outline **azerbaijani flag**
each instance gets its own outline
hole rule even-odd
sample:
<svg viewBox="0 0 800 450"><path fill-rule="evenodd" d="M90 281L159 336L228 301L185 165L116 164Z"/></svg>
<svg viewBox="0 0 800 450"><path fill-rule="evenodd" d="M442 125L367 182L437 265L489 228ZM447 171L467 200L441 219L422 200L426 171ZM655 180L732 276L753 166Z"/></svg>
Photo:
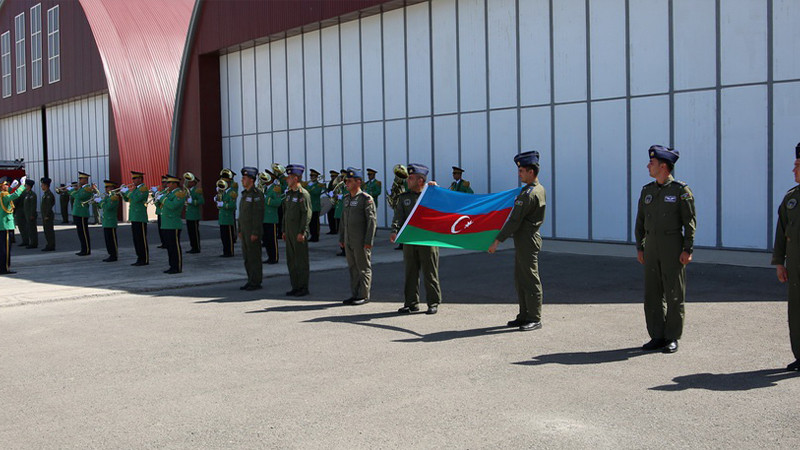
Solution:
<svg viewBox="0 0 800 450"><path fill-rule="evenodd" d="M515 199L520 192L521 188L490 194L469 194L452 191L436 186L426 185L411 213L397 235L396 242L409 244L467 249L486 251L490 246L505 223L513 208Z"/></svg>

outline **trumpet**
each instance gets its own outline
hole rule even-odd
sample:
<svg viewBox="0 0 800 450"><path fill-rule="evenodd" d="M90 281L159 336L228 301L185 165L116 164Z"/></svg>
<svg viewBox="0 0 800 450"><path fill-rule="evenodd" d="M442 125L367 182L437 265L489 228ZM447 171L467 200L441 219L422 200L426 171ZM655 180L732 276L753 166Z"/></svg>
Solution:
<svg viewBox="0 0 800 450"><path fill-rule="evenodd" d="M92 184L91 187L92 187L92 191L94 194L92 197L86 200L81 202L81 206L86 206L95 200L96 198L101 197L101 194L96 185L97 184Z"/></svg>
<svg viewBox="0 0 800 450"><path fill-rule="evenodd" d="M403 164L398 164L393 167L393 171L395 176L391 189L387 194L386 199L390 208L394 209L397 203L400 194L406 191L406 187L404 184L409 175L407 169Z"/></svg>
<svg viewBox="0 0 800 450"><path fill-rule="evenodd" d="M109 191L108 194L116 194L120 193L123 188L126 187L130 190L134 188L136 184L130 183L129 184L121 185L118 187Z"/></svg>
<svg viewBox="0 0 800 450"><path fill-rule="evenodd" d="M335 207L339 200L336 194L336 192L344 182L345 173L341 171L332 182L333 187L329 190L327 194L331 199L331 205Z"/></svg>
<svg viewBox="0 0 800 450"><path fill-rule="evenodd" d="M60 194L67 193L70 191L70 187L76 188L78 187L74 184L71 184L71 185L60 187L55 188L54 192L57 194Z"/></svg>

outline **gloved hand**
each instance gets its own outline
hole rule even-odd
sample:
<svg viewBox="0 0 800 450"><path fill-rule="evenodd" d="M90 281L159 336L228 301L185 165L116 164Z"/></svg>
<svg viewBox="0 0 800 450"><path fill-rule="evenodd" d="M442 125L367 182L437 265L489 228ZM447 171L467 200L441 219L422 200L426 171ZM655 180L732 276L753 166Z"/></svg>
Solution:
<svg viewBox="0 0 800 450"><path fill-rule="evenodd" d="M190 204L194 203L193 202L193 198L192 197L188 197L187 199L187 203Z"/></svg>
<svg viewBox="0 0 800 450"><path fill-rule="evenodd" d="M222 201L219 201L216 203L218 208L222 208L224 204Z"/></svg>
<svg viewBox="0 0 800 450"><path fill-rule="evenodd" d="M17 180L15 180L11 183L10 188L10 189L14 189L20 185L20 182Z"/></svg>
<svg viewBox="0 0 800 450"><path fill-rule="evenodd" d="M127 193L129 190L128 186L124 186L119 190L123 193Z"/></svg>
<svg viewBox="0 0 800 450"><path fill-rule="evenodd" d="M337 195L332 192L328 192L327 195L331 198L335 197Z"/></svg>
<svg viewBox="0 0 800 450"><path fill-rule="evenodd" d="M163 197L163 194L158 194L155 196L155 200L158 201Z"/></svg>
<svg viewBox="0 0 800 450"><path fill-rule="evenodd" d="M102 198L98 196L95 196L94 199L95 202L99 204L100 203L102 202Z"/></svg>
<svg viewBox="0 0 800 450"><path fill-rule="evenodd" d="M151 189L152 192L154 193L158 192L158 187L156 186L152 186Z"/></svg>
<svg viewBox="0 0 800 450"><path fill-rule="evenodd" d="M338 194L338 196L337 196L339 200L343 199L343 194Z"/></svg>
<svg viewBox="0 0 800 450"><path fill-rule="evenodd" d="M68 192L69 191L73 191L75 188L75 187L71 185L67 187Z"/></svg>
<svg viewBox="0 0 800 450"><path fill-rule="evenodd" d="M19 181L20 184L25 184L25 183L27 179L26 175L25 177L24 175Z"/></svg>

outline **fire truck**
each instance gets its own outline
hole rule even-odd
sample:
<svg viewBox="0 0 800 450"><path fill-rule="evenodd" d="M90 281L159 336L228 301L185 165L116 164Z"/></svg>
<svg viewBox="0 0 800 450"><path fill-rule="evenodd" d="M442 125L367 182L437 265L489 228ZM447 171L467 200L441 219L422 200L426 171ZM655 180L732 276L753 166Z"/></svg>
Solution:
<svg viewBox="0 0 800 450"><path fill-rule="evenodd" d="M0 178L6 176L8 181L10 184L12 180L17 180L21 178L26 175L24 163L24 159L20 158L15 160L0 160Z"/></svg>

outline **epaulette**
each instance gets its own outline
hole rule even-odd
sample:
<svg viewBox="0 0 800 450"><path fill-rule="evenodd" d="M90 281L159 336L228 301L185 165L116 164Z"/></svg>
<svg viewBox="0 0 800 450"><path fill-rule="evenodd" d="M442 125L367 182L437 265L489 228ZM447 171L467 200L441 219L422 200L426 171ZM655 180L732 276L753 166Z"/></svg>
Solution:
<svg viewBox="0 0 800 450"><path fill-rule="evenodd" d="M185 191L181 190L179 190L175 195L176 197L180 199L184 199L186 196L186 195Z"/></svg>
<svg viewBox="0 0 800 450"><path fill-rule="evenodd" d="M115 195L111 195L109 198L110 201L118 202L119 200L119 196Z"/></svg>
<svg viewBox="0 0 800 450"><path fill-rule="evenodd" d="M792 193L798 190L799 187L800 189L800 185L797 185L788 190L787 193L788 194Z"/></svg>
<svg viewBox="0 0 800 450"><path fill-rule="evenodd" d="M682 187L686 187L687 185L688 184L684 182L679 180L674 180L672 181Z"/></svg>
<svg viewBox="0 0 800 450"><path fill-rule="evenodd" d="M232 199L236 199L238 197L238 193L235 191L233 192L231 192L230 196Z"/></svg>
<svg viewBox="0 0 800 450"><path fill-rule="evenodd" d="M470 182L465 180L463 180L463 186L468 188L469 186L470 188Z"/></svg>
<svg viewBox="0 0 800 450"><path fill-rule="evenodd" d="M202 195L203 192L201 186L200 188L199 186L195 188L195 193L201 195Z"/></svg>
<svg viewBox="0 0 800 450"><path fill-rule="evenodd" d="M274 192L279 194L282 193L282 189L280 185L275 185L273 188L273 190Z"/></svg>
<svg viewBox="0 0 800 450"><path fill-rule="evenodd" d="M148 192L147 186L143 185L139 188L139 191L144 193Z"/></svg>
<svg viewBox="0 0 800 450"><path fill-rule="evenodd" d="M89 185L87 185L89 184L85 185L83 189L88 192L92 192L93 188Z"/></svg>
<svg viewBox="0 0 800 450"><path fill-rule="evenodd" d="M643 188L645 188L653 185L657 182L654 181L652 181L648 183L644 185L643 184Z"/></svg>

